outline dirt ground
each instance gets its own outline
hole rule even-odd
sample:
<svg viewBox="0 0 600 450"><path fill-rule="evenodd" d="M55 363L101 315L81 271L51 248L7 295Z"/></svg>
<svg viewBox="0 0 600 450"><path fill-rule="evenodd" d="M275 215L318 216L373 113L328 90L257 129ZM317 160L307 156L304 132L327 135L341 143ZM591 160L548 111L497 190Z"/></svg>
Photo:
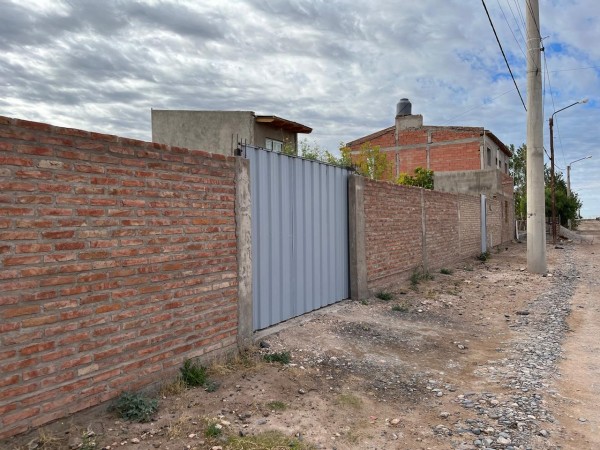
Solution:
<svg viewBox="0 0 600 450"><path fill-rule="evenodd" d="M209 377L219 385L213 393L201 388L186 389L168 379L157 394L161 406L153 421L142 425L117 419L104 405L1 443L1 449L60 449L64 448L99 449L241 449L282 448L349 449L418 449L485 448L473 444L473 431L448 432L462 423L475 423L474 411L464 406L464 399L478 391L493 399L501 399L514 393L482 368L502 359L517 337L519 328L532 320L527 311L532 301L561 281L553 276L530 275L526 270L526 243L515 243L492 252L487 261L472 259L444 269L449 273L432 273L433 279L418 276L385 292L393 296L387 301L375 297L363 302L346 301L258 333L256 350L232 361L213 363ZM512 447L495 442L489 448L600 449L600 413L596 406L600 390L600 342L597 337L600 330L599 279L596 274L600 261L598 245L577 245L566 242L560 250L548 245L548 262L550 274L562 266L571 254L579 274L573 297L564 301L573 302L558 375L549 381L541 399L554 418L543 425L549 436L535 436L528 445ZM291 364L267 363L262 355L290 352ZM217 426L219 436L207 437L208 425Z"/></svg>

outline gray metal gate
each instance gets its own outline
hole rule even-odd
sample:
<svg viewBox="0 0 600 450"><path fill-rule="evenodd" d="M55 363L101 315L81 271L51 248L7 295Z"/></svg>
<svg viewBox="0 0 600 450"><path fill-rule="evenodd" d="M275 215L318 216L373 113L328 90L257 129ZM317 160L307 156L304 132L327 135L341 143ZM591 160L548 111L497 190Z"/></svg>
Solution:
<svg viewBox="0 0 600 450"><path fill-rule="evenodd" d="M253 330L262 329L349 297L348 209L347 196L348 171L342 168L272 152L246 145L243 150L250 161L250 175L252 210L253 320Z"/></svg>

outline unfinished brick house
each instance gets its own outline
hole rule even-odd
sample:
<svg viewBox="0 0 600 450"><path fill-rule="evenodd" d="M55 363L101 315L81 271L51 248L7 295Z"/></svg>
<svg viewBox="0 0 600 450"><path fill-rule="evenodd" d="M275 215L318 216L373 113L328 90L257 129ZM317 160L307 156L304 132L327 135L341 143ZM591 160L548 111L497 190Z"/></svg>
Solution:
<svg viewBox="0 0 600 450"><path fill-rule="evenodd" d="M511 152L503 142L491 132L482 127L442 126L423 125L423 116L411 114L411 104L408 99L401 99L397 106L395 125L347 143L353 155L358 154L362 145L378 146L385 153L393 168L393 174L396 178L401 173L413 174L417 166L434 171L435 190L473 194L485 194L489 195L500 194L512 198L513 183L508 170Z"/></svg>

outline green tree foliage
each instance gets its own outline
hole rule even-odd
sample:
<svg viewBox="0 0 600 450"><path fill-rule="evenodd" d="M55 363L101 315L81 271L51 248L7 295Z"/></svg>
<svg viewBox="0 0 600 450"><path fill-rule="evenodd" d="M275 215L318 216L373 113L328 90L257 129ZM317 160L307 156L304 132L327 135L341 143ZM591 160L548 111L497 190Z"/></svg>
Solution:
<svg viewBox="0 0 600 450"><path fill-rule="evenodd" d="M510 174L513 178L514 182L515 216L518 220L526 220L527 214L527 189L526 185L527 159L527 147L523 143L517 150L511 143L510 148L513 155L510 161ZM556 213L562 225L567 226L569 219L575 227L577 225L578 213L582 203L576 193L572 193L571 197L567 196L566 184L561 172L555 173L555 180L556 188L555 192L556 208ZM544 169L545 191L545 214L549 219L552 215L551 178L550 169L545 166Z"/></svg>
<svg viewBox="0 0 600 450"><path fill-rule="evenodd" d="M359 152L351 158L352 164L355 168L358 174L374 180L390 180L392 177L392 166L385 153L381 151L380 146L373 146L369 141L361 146ZM345 153L349 159L350 157L350 149L346 147L339 149L343 156Z"/></svg>
<svg viewBox="0 0 600 450"><path fill-rule="evenodd" d="M514 181L515 217L519 220L526 220L527 209L526 202L526 171L527 163L526 159L527 153L527 149L526 144L522 144L516 151L513 144L510 144L510 149L513 155L509 163L510 174Z"/></svg>
<svg viewBox="0 0 600 450"><path fill-rule="evenodd" d="M410 175L405 173L401 173L395 181L397 183L395 184L421 187L427 189L433 189L434 185L434 172L431 170L425 169L421 167L416 167L414 175Z"/></svg>
<svg viewBox="0 0 600 450"><path fill-rule="evenodd" d="M570 198L567 194L567 186L561 172L555 172L555 193L556 215L560 220L560 224L566 227L570 219L574 228L576 228L579 219L578 212L582 204L577 194L572 192ZM544 167L545 189L545 211L546 217L552 217L551 177L550 168Z"/></svg>

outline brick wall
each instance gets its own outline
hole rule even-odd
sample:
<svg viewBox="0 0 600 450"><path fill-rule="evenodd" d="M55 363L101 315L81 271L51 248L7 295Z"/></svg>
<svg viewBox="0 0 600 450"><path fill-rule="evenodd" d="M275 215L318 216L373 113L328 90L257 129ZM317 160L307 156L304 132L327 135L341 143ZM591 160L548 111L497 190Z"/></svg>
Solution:
<svg viewBox="0 0 600 450"><path fill-rule="evenodd" d="M235 346L237 327L237 261L235 214L235 162L234 158L83 131L0 117L0 438L15 434L109 399L126 389L136 389L175 371L182 360Z"/></svg>
<svg viewBox="0 0 600 450"><path fill-rule="evenodd" d="M480 170L481 166L480 155L480 129L470 129L443 127L422 127L401 130L396 144L394 127L376 134L366 142L370 145L378 146L388 154L388 158L394 167L393 174L400 173L413 174L417 167L429 168L434 171L449 171ZM350 146L353 151L359 151L362 144L358 143ZM429 136L431 136L431 144L429 148L429 166L427 159L427 147ZM400 162L396 168L396 161Z"/></svg>
<svg viewBox="0 0 600 450"><path fill-rule="evenodd" d="M364 205L364 250L366 262L366 288L372 292L397 282L406 280L413 270L420 268L432 271L449 266L465 258L481 254L481 200L479 196L433 191L364 179L363 199ZM488 199L488 242L495 246L512 239L512 219L504 217L505 198Z"/></svg>
<svg viewBox="0 0 600 450"><path fill-rule="evenodd" d="M391 183L377 182L365 179L364 200L365 230L365 247L367 271L367 277L372 287L387 284L401 273L412 269L417 261L422 260L421 191L418 187L398 186Z"/></svg>

